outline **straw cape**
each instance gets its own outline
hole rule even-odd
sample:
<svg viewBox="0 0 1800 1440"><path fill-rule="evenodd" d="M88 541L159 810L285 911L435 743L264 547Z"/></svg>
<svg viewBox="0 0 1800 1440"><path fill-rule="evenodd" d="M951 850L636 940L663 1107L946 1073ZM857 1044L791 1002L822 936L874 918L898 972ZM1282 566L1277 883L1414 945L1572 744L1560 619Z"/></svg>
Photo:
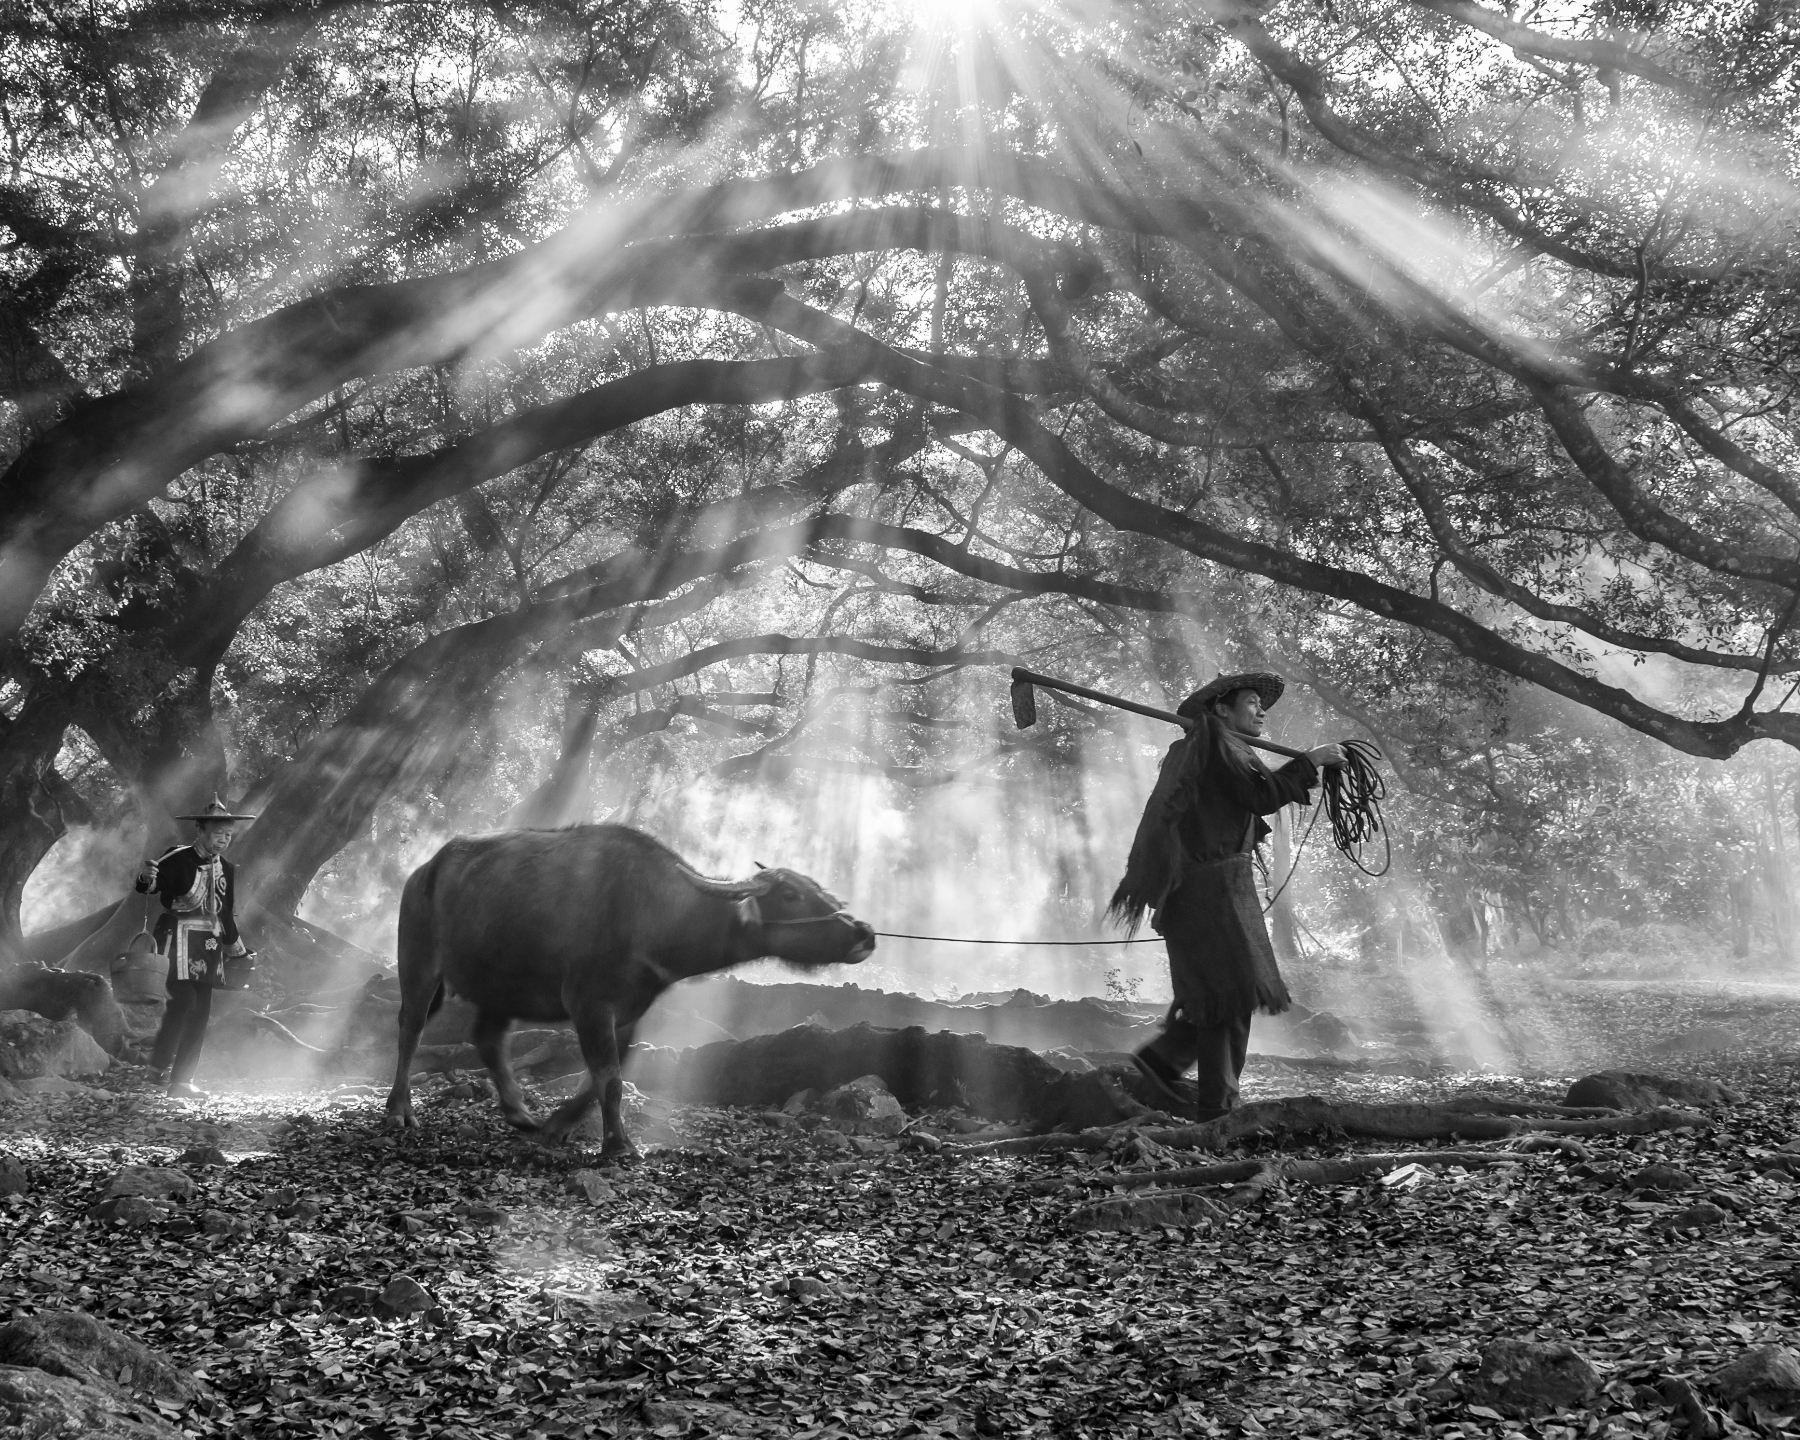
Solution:
<svg viewBox="0 0 1800 1440"><path fill-rule="evenodd" d="M214 797L203 809L200 813L179 815L174 818L183 821L205 822L226 821L235 822L256 820L257 815L233 813L215 793Z"/></svg>
<svg viewBox="0 0 1800 1440"><path fill-rule="evenodd" d="M1244 672L1219 676L1186 698L1176 713L1198 722L1168 750L1134 836L1125 873L1108 905L1108 916L1134 935L1146 910L1151 913L1153 928L1168 897L1181 879L1184 858L1177 827L1211 765L1236 752L1232 738L1208 706L1242 689L1256 689L1266 710L1278 702L1286 686L1282 678L1270 672Z"/></svg>

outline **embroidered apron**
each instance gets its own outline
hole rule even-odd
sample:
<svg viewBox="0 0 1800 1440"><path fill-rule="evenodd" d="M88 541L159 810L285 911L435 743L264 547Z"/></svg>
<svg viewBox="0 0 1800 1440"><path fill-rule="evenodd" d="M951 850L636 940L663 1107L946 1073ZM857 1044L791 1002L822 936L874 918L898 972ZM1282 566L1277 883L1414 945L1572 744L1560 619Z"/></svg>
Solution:
<svg viewBox="0 0 1800 1440"><path fill-rule="evenodd" d="M195 981L218 987L224 980L221 913L226 879L218 856L201 862L189 891L167 902L173 923L168 932L166 953L170 959L170 979Z"/></svg>

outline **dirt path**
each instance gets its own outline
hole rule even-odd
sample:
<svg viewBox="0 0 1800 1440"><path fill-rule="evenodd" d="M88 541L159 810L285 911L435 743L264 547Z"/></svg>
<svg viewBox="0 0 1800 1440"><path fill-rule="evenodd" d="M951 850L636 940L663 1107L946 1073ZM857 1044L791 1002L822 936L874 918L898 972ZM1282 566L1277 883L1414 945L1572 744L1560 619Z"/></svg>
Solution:
<svg viewBox="0 0 1800 1440"><path fill-rule="evenodd" d="M1587 1167L1536 1153L1484 1171L1425 1173L1334 1189L1298 1187L1199 1228L1110 1234L1078 1231L1068 1217L1119 1156L979 1159L773 1125L743 1112L689 1110L639 1121L639 1138L661 1144L640 1167L605 1174L596 1204L570 1184L591 1155L546 1150L503 1131L491 1102L428 1089L421 1133L398 1142L378 1129L379 1093L367 1088L221 1099L198 1114L121 1084L106 1095L36 1098L0 1120L0 1149L25 1161L33 1190L0 1201L0 1306L87 1308L204 1372L209 1395L179 1420L194 1435L1060 1435L1065 1436L1501 1434L1502 1421L1459 1398L1454 1381L1492 1337L1565 1338L1602 1369L1607 1389L1584 1411L1538 1421L1539 1435L1665 1436L1674 1417L1654 1388L1667 1377L1703 1378L1752 1342L1787 1339L1800 1315L1791 1242L1800 1187L1758 1163L1800 1132L1795 1066L1768 1046L1659 1067L1720 1078L1749 1094L1712 1129L1600 1145ZM120 1163L167 1164L190 1143L218 1143L232 1163L193 1171L200 1193L177 1220L138 1229L88 1220L85 1212ZM1311 1092L1356 1099L1436 1098L1474 1085L1528 1099L1558 1099L1568 1078L1306 1076L1253 1070L1248 1095ZM385 1285L398 1274L418 1280L434 1308L404 1320L374 1319L334 1290ZM1632 1191L1626 1183L1650 1161L1687 1171L1696 1188L1682 1193ZM1668 1230L1667 1220L1703 1200L1723 1217L1697 1230ZM1688 997L1673 1017L1689 1023L1712 999Z"/></svg>

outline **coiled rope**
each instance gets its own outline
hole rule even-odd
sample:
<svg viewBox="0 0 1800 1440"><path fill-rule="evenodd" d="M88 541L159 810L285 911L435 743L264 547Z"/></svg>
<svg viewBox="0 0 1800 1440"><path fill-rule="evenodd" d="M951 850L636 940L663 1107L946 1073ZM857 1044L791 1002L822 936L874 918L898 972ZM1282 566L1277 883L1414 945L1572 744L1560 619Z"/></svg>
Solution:
<svg viewBox="0 0 1800 1440"><path fill-rule="evenodd" d="M1380 877L1391 867L1391 840L1386 830L1380 802L1387 795L1385 781L1373 763L1381 753L1369 742L1353 739L1342 742L1345 764L1323 769L1320 795L1305 831L1295 847L1289 871L1263 908L1265 915L1278 900L1297 871L1301 855L1322 811L1328 816L1335 847L1366 876ZM1076 947L1162 943L1162 936L1121 939L1066 940L1020 940L960 937L875 931L877 937L958 944L1051 947ZM1361 851L1379 835L1385 850L1380 870L1371 869L1364 863Z"/></svg>

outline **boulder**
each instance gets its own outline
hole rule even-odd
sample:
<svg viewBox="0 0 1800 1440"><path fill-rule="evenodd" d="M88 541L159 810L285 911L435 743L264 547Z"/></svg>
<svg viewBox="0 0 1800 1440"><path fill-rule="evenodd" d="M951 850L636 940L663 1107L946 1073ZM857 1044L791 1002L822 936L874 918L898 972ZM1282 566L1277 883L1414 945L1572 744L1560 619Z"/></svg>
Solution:
<svg viewBox="0 0 1800 1440"><path fill-rule="evenodd" d="M908 1122L906 1111L879 1076L871 1074L859 1077L826 1092L818 1101L818 1110L858 1133L893 1135L904 1129Z"/></svg>
<svg viewBox="0 0 1800 1440"><path fill-rule="evenodd" d="M374 1302L376 1310L384 1316L395 1318L422 1313L435 1303L429 1292L410 1276L398 1275L391 1278Z"/></svg>
<svg viewBox="0 0 1800 1440"><path fill-rule="evenodd" d="M981 1036L911 1027L894 1031L860 1023L834 1032L803 1026L738 1042L717 1042L675 1054L664 1050L630 1060L635 1081L672 1099L699 1104L775 1108L804 1090L829 1091L869 1075L878 1076L899 1104L909 1110L959 1107L972 1114L1047 1130L1065 1124L1081 1127L1114 1123L1142 1113L1157 1103L1135 1070L1100 1069L1067 1074L1035 1052L1019 1047L992 1044Z"/></svg>
<svg viewBox="0 0 1800 1440"><path fill-rule="evenodd" d="M30 1188L27 1172L22 1162L13 1156L0 1153L0 1196L27 1193Z"/></svg>
<svg viewBox="0 0 1800 1440"><path fill-rule="evenodd" d="M109 1056L82 1027L72 1020L52 1020L27 1009L0 1011L0 1071L15 1081L45 1077L69 1077L101 1074L112 1064Z"/></svg>
<svg viewBox="0 0 1800 1440"><path fill-rule="evenodd" d="M155 1414L153 1410L115 1391L32 1368L0 1364L0 1433L40 1440L184 1440L184 1432Z"/></svg>
<svg viewBox="0 0 1800 1440"><path fill-rule="evenodd" d="M1709 1080L1657 1076L1619 1070L1609 1070L1584 1077L1572 1084L1562 1104L1577 1107L1600 1107L1631 1111L1653 1109L1669 1105L1717 1108L1741 1102L1743 1096L1723 1085Z"/></svg>
<svg viewBox="0 0 1800 1440"><path fill-rule="evenodd" d="M568 1179L567 1188L570 1193L579 1195L591 1204L598 1205L611 1202L616 1199L616 1192L607 1177L600 1172L592 1169L582 1169L574 1172Z"/></svg>
<svg viewBox="0 0 1800 1440"><path fill-rule="evenodd" d="M27 1011L55 1022L73 1021L107 1053L117 1053L127 1034L125 1016L105 975L28 964L0 972L0 1012Z"/></svg>
<svg viewBox="0 0 1800 1440"><path fill-rule="evenodd" d="M153 1200L139 1196L122 1196L104 1199L89 1207L86 1213L89 1219L103 1223L117 1221L136 1228L159 1223L169 1218L171 1210Z"/></svg>
<svg viewBox="0 0 1800 1440"><path fill-rule="evenodd" d="M1625 1181L1625 1189L1637 1191L1681 1192L1697 1189L1699 1183L1693 1175L1674 1167L1660 1164L1652 1164L1645 1167Z"/></svg>
<svg viewBox="0 0 1800 1440"><path fill-rule="evenodd" d="M177 1158L177 1164L198 1168L229 1168L230 1162L220 1147L215 1144L197 1144L187 1148Z"/></svg>
<svg viewBox="0 0 1800 1440"><path fill-rule="evenodd" d="M1601 1387L1602 1379L1592 1363L1568 1344L1503 1338L1482 1348L1478 1369L1465 1385L1470 1396L1495 1408L1518 1415L1538 1413L1551 1408L1580 1406Z"/></svg>
<svg viewBox="0 0 1800 1440"><path fill-rule="evenodd" d="M1786 1346L1767 1344L1752 1347L1710 1376L1712 1385L1727 1402L1751 1402L1763 1408L1791 1414L1800 1411L1800 1358Z"/></svg>
<svg viewBox="0 0 1800 1440"><path fill-rule="evenodd" d="M103 1198L126 1196L141 1196L162 1199L188 1200L195 1195L195 1181L183 1171L165 1167L127 1166L115 1171L103 1193Z"/></svg>
<svg viewBox="0 0 1800 1440"><path fill-rule="evenodd" d="M78 1311L49 1310L0 1326L0 1364L29 1367L81 1382L116 1388L118 1392L176 1404L189 1403L198 1393L193 1379L170 1359L97 1318Z"/></svg>
<svg viewBox="0 0 1800 1440"><path fill-rule="evenodd" d="M253 1223L247 1218L216 1209L209 1209L202 1213L201 1226L204 1233L211 1236L231 1236L247 1234L254 1229Z"/></svg>
<svg viewBox="0 0 1800 1440"><path fill-rule="evenodd" d="M1682 1230L1707 1230L1724 1223L1730 1218L1728 1212L1716 1204L1706 1201L1702 1201L1679 1212L1661 1217L1653 1222L1650 1228L1655 1231L1664 1232Z"/></svg>

